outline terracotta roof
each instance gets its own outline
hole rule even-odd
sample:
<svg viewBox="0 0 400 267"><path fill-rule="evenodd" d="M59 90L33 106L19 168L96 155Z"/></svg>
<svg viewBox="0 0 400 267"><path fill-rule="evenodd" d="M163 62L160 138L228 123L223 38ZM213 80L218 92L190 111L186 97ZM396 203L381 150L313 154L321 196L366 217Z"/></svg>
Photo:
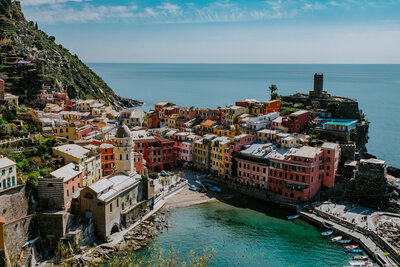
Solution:
<svg viewBox="0 0 400 267"><path fill-rule="evenodd" d="M203 126L212 126L216 124L218 122L211 120L207 120L203 122L200 124Z"/></svg>

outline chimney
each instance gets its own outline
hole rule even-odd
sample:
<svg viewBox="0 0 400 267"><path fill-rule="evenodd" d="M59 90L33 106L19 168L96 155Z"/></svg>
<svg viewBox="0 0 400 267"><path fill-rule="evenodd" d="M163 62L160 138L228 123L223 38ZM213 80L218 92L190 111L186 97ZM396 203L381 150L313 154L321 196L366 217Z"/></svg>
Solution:
<svg viewBox="0 0 400 267"><path fill-rule="evenodd" d="M5 98L4 84L4 80L2 79L0 79L0 100L4 100Z"/></svg>

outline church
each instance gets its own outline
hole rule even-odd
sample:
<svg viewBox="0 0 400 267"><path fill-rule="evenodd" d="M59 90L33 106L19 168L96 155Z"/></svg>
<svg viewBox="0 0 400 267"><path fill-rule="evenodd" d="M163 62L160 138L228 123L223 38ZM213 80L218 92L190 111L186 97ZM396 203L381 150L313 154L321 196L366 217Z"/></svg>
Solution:
<svg viewBox="0 0 400 267"><path fill-rule="evenodd" d="M80 195L80 210L87 221L93 220L94 225L98 238L106 241L110 235L123 229L134 223L149 211L153 209L154 201L154 185L145 171L142 176L137 173L134 164L134 146L130 129L125 125L119 127L116 133L114 145L115 165L115 171L113 175L108 176L81 190Z"/></svg>

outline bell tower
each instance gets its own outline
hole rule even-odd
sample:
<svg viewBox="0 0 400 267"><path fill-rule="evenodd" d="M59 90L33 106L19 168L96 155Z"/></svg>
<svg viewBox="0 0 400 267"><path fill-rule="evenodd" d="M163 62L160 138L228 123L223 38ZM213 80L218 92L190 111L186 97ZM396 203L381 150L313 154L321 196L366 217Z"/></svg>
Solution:
<svg viewBox="0 0 400 267"><path fill-rule="evenodd" d="M134 166L134 145L131 136L131 132L129 128L125 125L119 127L115 136L114 146L115 162L115 173L121 172L125 172L129 174L135 174L136 170Z"/></svg>

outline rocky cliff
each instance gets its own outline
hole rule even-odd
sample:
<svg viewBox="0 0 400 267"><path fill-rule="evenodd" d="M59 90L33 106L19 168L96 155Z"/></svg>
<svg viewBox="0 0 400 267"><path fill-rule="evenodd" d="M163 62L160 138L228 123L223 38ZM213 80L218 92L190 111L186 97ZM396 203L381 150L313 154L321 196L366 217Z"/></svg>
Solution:
<svg viewBox="0 0 400 267"><path fill-rule="evenodd" d="M126 107L139 106L142 102L120 97L97 75L87 66L81 61L77 55L73 55L65 48L60 44L56 44L54 36L49 36L43 31L39 29L36 23L25 19L18 1L12 2L9 0L0 0L0 78L4 79L6 83L6 91L20 96L20 102L33 106L36 94L44 87L59 90L66 90L70 98L74 98L91 99L89 98L101 99L111 104L118 110Z"/></svg>

